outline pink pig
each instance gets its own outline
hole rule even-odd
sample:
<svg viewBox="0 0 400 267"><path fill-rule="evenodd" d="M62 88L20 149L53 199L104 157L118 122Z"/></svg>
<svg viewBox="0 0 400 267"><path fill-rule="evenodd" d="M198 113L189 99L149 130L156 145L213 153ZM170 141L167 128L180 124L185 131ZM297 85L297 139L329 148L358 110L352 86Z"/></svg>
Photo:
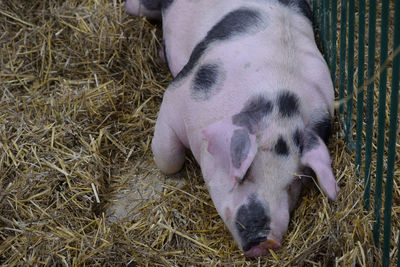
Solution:
<svg viewBox="0 0 400 267"><path fill-rule="evenodd" d="M169 67L175 79L166 90L156 124L152 147L156 164L164 173L171 174L179 171L184 163L186 150L190 149L198 162L216 208L235 239L248 257L266 255L268 250L280 248L283 234L287 231L291 210L295 207L302 187L301 176L303 170L312 169L323 191L330 199L335 200L339 189L332 173L330 156L325 144L330 134L333 109L334 92L329 70L315 43L309 4L304 0L225 0L221 1L209 0L194 1L184 0L128 0L125 5L129 13L163 19L164 46Z"/></svg>

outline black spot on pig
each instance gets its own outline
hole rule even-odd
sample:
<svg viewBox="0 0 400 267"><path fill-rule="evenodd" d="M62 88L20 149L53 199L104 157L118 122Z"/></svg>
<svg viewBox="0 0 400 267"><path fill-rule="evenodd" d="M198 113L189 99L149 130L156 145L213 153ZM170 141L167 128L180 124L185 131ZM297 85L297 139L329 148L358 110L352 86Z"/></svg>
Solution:
<svg viewBox="0 0 400 267"><path fill-rule="evenodd" d="M248 154L250 150L251 143L249 135L247 130L243 129L239 129L235 130L231 139L230 154L231 152L232 163L235 168L240 168L242 162L246 159Z"/></svg>
<svg viewBox="0 0 400 267"><path fill-rule="evenodd" d="M301 154L303 150L303 144L301 131L298 129L297 128L293 135L293 141L295 145L299 150Z"/></svg>
<svg viewBox="0 0 400 267"><path fill-rule="evenodd" d="M238 210L236 216L236 220L235 225L239 236L242 240L243 248L244 251L247 251L253 247L266 240L270 231L270 222L269 211L268 207L264 207L262 203L254 196L251 196L248 203L242 205Z"/></svg>
<svg viewBox="0 0 400 267"><path fill-rule="evenodd" d="M188 62L175 78L174 81L179 81L189 74L210 44L217 41L224 41L243 34L254 33L265 27L264 18L260 12L254 9L246 8L239 8L227 14L216 24L210 29L204 39L196 45L192 52Z"/></svg>
<svg viewBox="0 0 400 267"><path fill-rule="evenodd" d="M141 0L141 2L146 9L153 11L159 11L159 10L168 8L168 6L174 1L172 0Z"/></svg>
<svg viewBox="0 0 400 267"><path fill-rule="evenodd" d="M298 9L301 13L303 15L307 18L313 23L313 18L311 8L309 4L308 4L306 0L279 0L279 2L290 7L293 7Z"/></svg>
<svg viewBox="0 0 400 267"><path fill-rule="evenodd" d="M247 128L250 133L254 134L261 120L270 113L273 109L273 105L271 101L264 96L258 96L250 99L250 100L244 107L241 112L233 116L232 119L233 124Z"/></svg>
<svg viewBox="0 0 400 267"><path fill-rule="evenodd" d="M277 143L275 145L274 149L275 153L281 156L287 156L289 153L289 149L287 144L281 135L278 139Z"/></svg>
<svg viewBox="0 0 400 267"><path fill-rule="evenodd" d="M278 95L277 102L280 114L284 117L290 117L298 113L299 111L299 102L298 98L294 93L287 91L283 91Z"/></svg>
<svg viewBox="0 0 400 267"><path fill-rule="evenodd" d="M212 94L218 91L216 87L219 74L219 69L217 64L204 64L199 68L194 76L192 87L192 97L196 100L208 100Z"/></svg>
<svg viewBox="0 0 400 267"><path fill-rule="evenodd" d="M312 128L318 136L320 136L323 141L327 144L332 130L332 121L328 114L323 119L313 125Z"/></svg>
<svg viewBox="0 0 400 267"><path fill-rule="evenodd" d="M263 23L264 25L263 18L260 12L254 9L246 8L240 8L229 13L210 30L204 40L210 43L215 41L219 41L223 40L230 39L235 36L246 33L254 33L258 31L260 27L264 28Z"/></svg>

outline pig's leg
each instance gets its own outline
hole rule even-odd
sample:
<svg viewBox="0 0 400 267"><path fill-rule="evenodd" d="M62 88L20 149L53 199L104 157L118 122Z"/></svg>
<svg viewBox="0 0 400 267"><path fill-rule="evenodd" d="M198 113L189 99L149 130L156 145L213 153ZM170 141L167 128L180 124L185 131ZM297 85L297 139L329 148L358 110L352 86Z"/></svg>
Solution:
<svg viewBox="0 0 400 267"><path fill-rule="evenodd" d="M150 19L155 19L160 20L161 18L161 10L162 0L127 0L125 3L125 7L128 13L132 15L139 16L144 16Z"/></svg>
<svg viewBox="0 0 400 267"><path fill-rule="evenodd" d="M161 106L158 118L156 123L155 128L154 136L152 142L152 148L155 162L158 168L163 172L167 174L177 173L182 168L185 158L185 148L177 136L169 121L168 115L171 115L167 111L165 98Z"/></svg>

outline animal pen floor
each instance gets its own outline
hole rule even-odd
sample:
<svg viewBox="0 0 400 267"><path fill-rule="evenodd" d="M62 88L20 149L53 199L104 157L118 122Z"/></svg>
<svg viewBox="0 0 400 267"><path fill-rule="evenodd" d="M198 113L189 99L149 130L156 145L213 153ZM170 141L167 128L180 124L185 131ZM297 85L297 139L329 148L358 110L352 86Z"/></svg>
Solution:
<svg viewBox="0 0 400 267"><path fill-rule="evenodd" d="M330 145L334 172L342 189L336 202L329 202L314 186L306 190L290 222L289 229L282 242L283 248L262 258L246 259L235 244L215 209L194 159L189 155L183 171L170 178L159 172L153 162L150 146L154 125L164 91L171 79L168 69L156 57L161 38L161 28L143 19L126 15L119 1L90 0L22 1L0 0L0 265L11 266L45 265L154 266L251 266L372 266L380 261L381 253L372 243L372 214L362 209L363 183L355 176L354 155L348 152L343 141L343 130L337 117ZM394 266L400 226L400 168L395 173L391 249ZM400 146L398 145L396 166L400 166Z"/></svg>

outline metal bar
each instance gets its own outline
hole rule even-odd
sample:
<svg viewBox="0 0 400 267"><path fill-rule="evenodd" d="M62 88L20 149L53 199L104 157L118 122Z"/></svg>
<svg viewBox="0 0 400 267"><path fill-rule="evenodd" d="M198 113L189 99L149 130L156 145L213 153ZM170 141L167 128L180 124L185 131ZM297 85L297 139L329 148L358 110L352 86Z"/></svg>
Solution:
<svg viewBox="0 0 400 267"><path fill-rule="evenodd" d="M379 86L378 113L378 125L377 148L377 153L376 174L375 185L374 208L374 221L373 234L375 245L379 245L380 225L380 216L382 204L382 186L383 164L385 145L384 141L385 137L386 104L387 84L387 70L385 67L380 74ZM389 0L383 0L382 3L381 31L380 50L381 50L380 57L380 67L386 62L388 55L388 34L389 12Z"/></svg>
<svg viewBox="0 0 400 267"><path fill-rule="evenodd" d="M318 4L319 0L314 0L312 3L313 16L313 20L315 25L319 25L318 22Z"/></svg>
<svg viewBox="0 0 400 267"><path fill-rule="evenodd" d="M319 19L318 21L319 15L319 4L320 0L314 0L313 2L313 6L314 20L315 26L319 28L320 24L319 26Z"/></svg>
<svg viewBox="0 0 400 267"><path fill-rule="evenodd" d="M374 120L373 117L374 91L374 82L372 81L367 88L366 115L366 140L365 157L364 182L365 186L364 193L364 208L369 211L370 208L370 196L371 172L372 144L372 133ZM369 7L369 20L368 43L368 80L372 79L374 75L375 59L375 53L376 13L376 0L370 0Z"/></svg>
<svg viewBox="0 0 400 267"><path fill-rule="evenodd" d="M355 162L357 170L357 176L360 177L361 171L362 144L363 124L363 117L364 95L364 74L365 66L364 68L365 58L365 12L366 8L365 5L365 0L359 0L359 5L358 16L359 20L358 31L359 33L358 38L358 79L357 86L358 90L357 99L357 108L356 131Z"/></svg>
<svg viewBox="0 0 400 267"><path fill-rule="evenodd" d="M387 159L387 171L385 191L384 227L383 244L382 266L389 266L389 262L391 230L391 222L392 202L393 186L394 170L396 154L396 141L399 100L400 57L400 55L397 54L393 60L392 71L392 83L391 85L392 89L390 101L390 116L389 135ZM395 4L394 33L393 55L400 47L400 1L396 1Z"/></svg>
<svg viewBox="0 0 400 267"><path fill-rule="evenodd" d="M321 40L320 39L320 44L322 44L322 34L323 30L322 23L322 16L323 12L322 8L323 0L318 0L318 22L319 32L319 36ZM323 51L323 46L322 49Z"/></svg>
<svg viewBox="0 0 400 267"><path fill-rule="evenodd" d="M330 9L330 2L329 0L325 0L327 1L326 8L326 28L327 26L326 34L326 38L325 38L327 42L326 45L326 49L328 57L328 61L326 62L329 62L331 56L329 48L330 41L330 32L331 28L330 21L330 14L331 16Z"/></svg>
<svg viewBox="0 0 400 267"><path fill-rule="evenodd" d="M325 25L324 21L325 5L325 0L321 0L320 3L320 8L319 12L320 16L319 20L320 34L320 43L322 47L322 53L324 57L325 55L325 44L324 35Z"/></svg>
<svg viewBox="0 0 400 267"><path fill-rule="evenodd" d="M324 52L324 56L326 61L328 62L329 60L330 52L328 48L329 40L329 0L323 0L324 4L323 7L323 34Z"/></svg>
<svg viewBox="0 0 400 267"><path fill-rule="evenodd" d="M325 15L324 17L325 9L325 0L321 0L320 3L320 7L319 11L320 16L319 19L320 37L320 43L322 47L322 53L325 58L325 44L324 35L325 25L324 21Z"/></svg>
<svg viewBox="0 0 400 267"><path fill-rule="evenodd" d="M332 0L331 3L332 7L331 8L331 59L330 63L331 75L334 88L335 86L336 88L336 68L337 62L336 64L337 54L336 48L337 30L337 0Z"/></svg>
<svg viewBox="0 0 400 267"><path fill-rule="evenodd" d="M355 0L349 0L349 13L348 42L348 64L347 71L348 69L347 86L347 95L349 98L348 102L347 102L346 119L345 139L348 146L352 147L352 133L353 133L352 129L353 107L353 91L354 83L353 85L354 73L354 44L355 22Z"/></svg>
<svg viewBox="0 0 400 267"><path fill-rule="evenodd" d="M340 46L339 67L339 99L343 99L344 97L345 81L345 73L346 51L346 45L347 15L347 2L349 1L341 1L341 14L340 35ZM344 112L344 107L342 103L339 108L339 112L342 116Z"/></svg>

